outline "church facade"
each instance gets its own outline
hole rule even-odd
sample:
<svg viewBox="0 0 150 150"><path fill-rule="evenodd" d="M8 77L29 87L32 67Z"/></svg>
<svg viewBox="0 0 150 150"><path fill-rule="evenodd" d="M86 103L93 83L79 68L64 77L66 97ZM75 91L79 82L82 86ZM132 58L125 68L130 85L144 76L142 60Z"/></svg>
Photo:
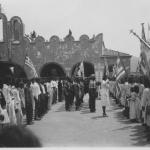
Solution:
<svg viewBox="0 0 150 150"><path fill-rule="evenodd" d="M31 40L28 36L25 36L24 31L24 25L20 17L16 16L12 17L8 22L6 15L0 12L0 17L2 32L0 44L0 67L3 67L2 71L0 75L8 74L10 68L13 66L14 70L13 75L16 77L21 78L25 77L30 78L32 73L25 65L25 57L28 56L32 61L36 69L37 73L39 77L48 77L54 75L61 77L68 75L72 77L77 67L83 60L85 68L85 76L89 76L94 73L96 76L97 80L101 80L103 75L105 65L107 63L110 69L110 73L112 70L112 66L117 62L118 52L125 66L130 66L130 61L131 55L123 53L108 49L105 47L102 33L99 34L90 38L85 34L80 36L79 40L75 40L70 29L68 35L62 40L58 36L54 35L49 38L49 40L45 40L42 36L37 36ZM8 69L4 69L5 65Z"/></svg>

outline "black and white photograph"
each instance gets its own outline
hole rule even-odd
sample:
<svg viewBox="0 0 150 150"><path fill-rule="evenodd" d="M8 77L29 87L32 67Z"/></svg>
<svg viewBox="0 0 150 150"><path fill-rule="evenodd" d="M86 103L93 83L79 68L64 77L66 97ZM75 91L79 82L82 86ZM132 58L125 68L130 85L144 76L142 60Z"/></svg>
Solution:
<svg viewBox="0 0 150 150"><path fill-rule="evenodd" d="M150 0L0 0L0 148L7 148L95 148L123 148L150 147Z"/></svg>

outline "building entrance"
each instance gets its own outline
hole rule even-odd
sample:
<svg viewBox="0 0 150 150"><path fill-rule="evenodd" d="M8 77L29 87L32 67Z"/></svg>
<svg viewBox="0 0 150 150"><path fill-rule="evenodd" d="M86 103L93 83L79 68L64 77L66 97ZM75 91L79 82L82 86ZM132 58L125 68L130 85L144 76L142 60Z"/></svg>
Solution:
<svg viewBox="0 0 150 150"><path fill-rule="evenodd" d="M40 76L46 78L64 78L66 75L66 73L62 66L57 63L47 63L49 64L45 64L41 70Z"/></svg>

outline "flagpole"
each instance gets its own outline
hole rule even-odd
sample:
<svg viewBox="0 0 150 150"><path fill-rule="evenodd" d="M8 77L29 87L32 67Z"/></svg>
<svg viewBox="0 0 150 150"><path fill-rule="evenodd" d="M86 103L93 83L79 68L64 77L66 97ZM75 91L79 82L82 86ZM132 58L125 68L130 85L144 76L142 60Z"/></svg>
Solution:
<svg viewBox="0 0 150 150"><path fill-rule="evenodd" d="M136 36L139 40L145 44L145 46L147 46L150 50L150 48L149 44L142 39L132 30L130 30L130 34L131 33Z"/></svg>

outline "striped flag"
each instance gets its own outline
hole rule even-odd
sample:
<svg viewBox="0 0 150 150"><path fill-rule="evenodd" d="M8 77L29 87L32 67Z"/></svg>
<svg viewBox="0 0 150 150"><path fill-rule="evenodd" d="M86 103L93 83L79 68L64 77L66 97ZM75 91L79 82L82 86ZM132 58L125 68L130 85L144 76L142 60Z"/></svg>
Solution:
<svg viewBox="0 0 150 150"><path fill-rule="evenodd" d="M35 78L39 76L38 75L36 71L35 66L34 67L33 63L29 57L29 56L26 55L25 60L25 65L29 67L31 70L33 74L34 79Z"/></svg>
<svg viewBox="0 0 150 150"><path fill-rule="evenodd" d="M139 39L141 43L141 48L140 46L141 51L140 58L141 60L140 61L141 73L149 77L150 77L150 46L146 39L145 35L144 24L145 23L140 24L142 25L142 33L141 37L136 34L133 30L130 30L130 33L134 33L132 34L134 35Z"/></svg>
<svg viewBox="0 0 150 150"><path fill-rule="evenodd" d="M116 69L116 80L119 80L124 74L125 76L126 71L123 65L119 56L118 54Z"/></svg>

